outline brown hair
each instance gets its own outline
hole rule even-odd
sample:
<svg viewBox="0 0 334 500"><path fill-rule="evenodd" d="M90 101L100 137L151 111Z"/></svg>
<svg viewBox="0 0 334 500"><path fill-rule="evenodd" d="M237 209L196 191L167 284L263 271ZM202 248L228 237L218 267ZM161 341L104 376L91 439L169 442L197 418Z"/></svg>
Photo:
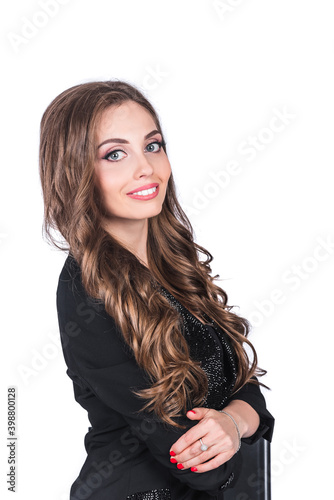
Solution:
<svg viewBox="0 0 334 500"><path fill-rule="evenodd" d="M256 374L261 375L266 372L257 368L257 353L248 339L249 321L231 312L226 292L214 283L210 265L212 257L208 251L194 242L192 226L178 202L172 175L170 177L162 210L159 214L149 219L147 248L149 269L140 263L136 256L125 248L102 227L103 207L95 180L94 165L96 153L96 128L103 112L112 106L117 106L128 100L134 101L149 111L159 132L163 135L157 114L145 96L133 86L123 81L101 81L77 85L63 92L50 103L41 120L40 150L40 173L44 202L44 216L43 231L47 239L58 248L70 252L80 265L83 285L89 296L102 300L106 310L115 320L138 363L150 377L151 387L138 393L146 402L143 408L153 412L168 424L179 426L174 419L186 411L188 403L200 406L208 390L207 376L199 364L190 358L188 345L181 331L179 315L157 288L158 282L173 294L191 313L205 321L206 317L213 319L229 335L238 359L238 373L234 393ZM245 342L252 350L252 361L248 356L243 346ZM54 230L58 231L66 241L57 241ZM199 259L201 254L205 256L204 260Z"/></svg>

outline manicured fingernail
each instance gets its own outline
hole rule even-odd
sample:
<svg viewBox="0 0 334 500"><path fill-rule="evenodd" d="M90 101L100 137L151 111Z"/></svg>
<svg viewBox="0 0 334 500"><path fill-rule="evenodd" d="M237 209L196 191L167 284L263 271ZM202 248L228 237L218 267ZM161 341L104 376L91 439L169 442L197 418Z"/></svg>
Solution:
<svg viewBox="0 0 334 500"><path fill-rule="evenodd" d="M175 452L171 450L170 452L169 452L171 456L175 456L177 454Z"/></svg>
<svg viewBox="0 0 334 500"><path fill-rule="evenodd" d="M188 411L195 414L197 413L193 410Z"/></svg>
<svg viewBox="0 0 334 500"><path fill-rule="evenodd" d="M199 470L195 467L191 467L191 471L195 472L195 471Z"/></svg>
<svg viewBox="0 0 334 500"><path fill-rule="evenodd" d="M177 464L177 460L174 458L170 458L170 462L175 464L176 462Z"/></svg>
<svg viewBox="0 0 334 500"><path fill-rule="evenodd" d="M183 469L185 467L180 463L178 464L177 465L178 470L179 469Z"/></svg>

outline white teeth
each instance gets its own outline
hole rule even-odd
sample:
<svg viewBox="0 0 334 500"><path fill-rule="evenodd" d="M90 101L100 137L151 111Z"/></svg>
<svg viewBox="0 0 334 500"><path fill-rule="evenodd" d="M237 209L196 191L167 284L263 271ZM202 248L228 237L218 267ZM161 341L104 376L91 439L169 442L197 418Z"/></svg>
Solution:
<svg viewBox="0 0 334 500"><path fill-rule="evenodd" d="M151 189L135 192L131 194L135 195L146 196L150 194L152 194L156 191L157 187L153 187L155 188L149 188Z"/></svg>

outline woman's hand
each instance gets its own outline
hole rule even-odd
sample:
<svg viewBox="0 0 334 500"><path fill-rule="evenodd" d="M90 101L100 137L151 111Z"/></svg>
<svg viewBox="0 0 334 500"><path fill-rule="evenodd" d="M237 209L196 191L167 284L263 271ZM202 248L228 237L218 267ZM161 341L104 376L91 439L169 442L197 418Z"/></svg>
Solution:
<svg viewBox="0 0 334 500"><path fill-rule="evenodd" d="M239 445L239 436L235 425L229 416L212 409L202 408L195 408L187 413L187 417L192 420L199 420L198 424L191 428L176 441L172 446L170 452L171 458L171 462L176 464L179 469L186 469L190 468L194 472L205 472L214 469L218 467L230 459L237 452ZM239 400L233 400L224 410L231 414L237 423L241 437L247 437L252 435L258 427L259 423L259 417L256 411L246 402ZM201 450L200 437L204 444L209 448L205 451Z"/></svg>

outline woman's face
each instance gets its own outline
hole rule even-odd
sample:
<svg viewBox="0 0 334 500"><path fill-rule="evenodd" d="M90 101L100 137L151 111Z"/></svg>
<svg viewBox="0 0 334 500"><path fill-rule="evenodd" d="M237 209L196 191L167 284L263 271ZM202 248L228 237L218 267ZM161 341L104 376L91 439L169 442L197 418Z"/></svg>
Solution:
<svg viewBox="0 0 334 500"><path fill-rule="evenodd" d="M97 131L97 158L95 164L95 172L103 203L108 213L108 223L124 224L130 221L147 219L160 213L165 196L167 185L171 172L170 164L166 154L161 146L162 138L150 113L144 108L133 101L127 101L119 106L108 108L102 115Z"/></svg>

